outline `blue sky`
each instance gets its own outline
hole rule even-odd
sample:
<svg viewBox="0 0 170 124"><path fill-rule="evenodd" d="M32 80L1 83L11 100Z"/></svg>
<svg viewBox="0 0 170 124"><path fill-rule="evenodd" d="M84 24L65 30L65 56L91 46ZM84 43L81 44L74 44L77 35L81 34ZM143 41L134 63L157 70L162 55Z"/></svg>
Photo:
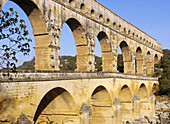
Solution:
<svg viewBox="0 0 170 124"><path fill-rule="evenodd" d="M162 44L163 49L170 49L170 37L169 39L170 33L170 0L106 0L108 1L102 0L96 0L121 17L132 24L140 29L154 38L161 44ZM66 23L63 28L61 33L62 33L60 41L60 49L61 47L60 54L63 55L72 55L72 56L76 55L76 48L74 42L74 38L69 28ZM19 14L20 17L25 19L28 28L30 33L30 37L32 37L33 38L33 42L31 44L31 52L29 56L23 56L20 54L18 55L19 61L16 65L21 65L24 61L28 61L32 59L35 54L35 52L33 48L35 45L34 40L32 32L32 28L30 23L28 19L25 14L18 6L11 2L8 2L3 8L3 10L7 10L9 7L13 7ZM100 46L98 40L96 40L95 56L96 55L101 56Z"/></svg>
<svg viewBox="0 0 170 124"><path fill-rule="evenodd" d="M96 0L121 17L132 24L140 29L154 38L161 44L162 44L163 49L170 49L170 37L169 39L170 31L170 0L106 0L108 1L100 0Z"/></svg>

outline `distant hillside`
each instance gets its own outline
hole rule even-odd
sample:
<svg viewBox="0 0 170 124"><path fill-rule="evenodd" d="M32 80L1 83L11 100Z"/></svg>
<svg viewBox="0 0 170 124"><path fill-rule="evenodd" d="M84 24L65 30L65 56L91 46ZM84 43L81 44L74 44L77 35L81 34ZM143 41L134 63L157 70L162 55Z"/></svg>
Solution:
<svg viewBox="0 0 170 124"><path fill-rule="evenodd" d="M60 64L61 62L60 66L60 70L63 71L75 71L76 67L77 69L76 61L76 57L74 56L61 56L60 59ZM20 70L34 70L34 67L35 61L33 58L31 61L27 61L22 64L22 65L17 68ZM96 64L96 69L97 71L101 71L102 69L102 65L101 67L102 63L102 58L97 56L95 56Z"/></svg>
<svg viewBox="0 0 170 124"><path fill-rule="evenodd" d="M20 70L34 70L35 61L34 57L31 61L25 61L22 65L17 68Z"/></svg>
<svg viewBox="0 0 170 124"><path fill-rule="evenodd" d="M72 56L61 56L60 59L60 70L63 71L75 71L76 67L77 67L76 64L76 57Z"/></svg>

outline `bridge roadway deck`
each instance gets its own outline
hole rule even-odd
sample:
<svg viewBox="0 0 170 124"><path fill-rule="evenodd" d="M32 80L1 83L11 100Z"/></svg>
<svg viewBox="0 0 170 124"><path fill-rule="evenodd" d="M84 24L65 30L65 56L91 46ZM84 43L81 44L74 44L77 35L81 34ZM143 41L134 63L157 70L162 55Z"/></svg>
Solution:
<svg viewBox="0 0 170 124"><path fill-rule="evenodd" d="M12 74L10 74L10 77L5 76L5 77L2 75L6 73L0 73L0 82L13 82L18 81L16 82L33 81L46 81L63 80L82 79L91 79L108 78L117 78L130 79L141 80L154 81L158 81L158 79L157 77L141 76L128 74L112 72L65 72L47 71L20 71L20 72Z"/></svg>

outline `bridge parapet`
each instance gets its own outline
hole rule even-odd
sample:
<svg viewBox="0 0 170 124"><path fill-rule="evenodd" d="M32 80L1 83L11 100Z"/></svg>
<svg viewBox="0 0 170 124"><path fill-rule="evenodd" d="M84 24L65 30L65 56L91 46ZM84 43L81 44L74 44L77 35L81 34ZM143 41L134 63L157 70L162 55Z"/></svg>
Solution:
<svg viewBox="0 0 170 124"><path fill-rule="evenodd" d="M122 73L118 73L114 72L115 73L109 72L76 72L70 72L66 73L60 72L51 72L45 71L47 72L42 71L40 72L19 72L15 74L11 73L9 77L8 76L4 76L4 73L0 73L0 82L14 82L19 81L17 82L23 81L21 82L30 81L46 81L63 80L81 79L91 79L108 78L119 78L128 79L143 80L154 81L158 81L158 78L156 77L142 76L126 74Z"/></svg>

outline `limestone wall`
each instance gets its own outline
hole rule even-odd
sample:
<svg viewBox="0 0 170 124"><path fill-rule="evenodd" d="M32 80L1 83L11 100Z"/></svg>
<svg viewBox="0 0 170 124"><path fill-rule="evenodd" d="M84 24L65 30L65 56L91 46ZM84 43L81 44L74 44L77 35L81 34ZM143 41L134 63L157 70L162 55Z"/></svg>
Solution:
<svg viewBox="0 0 170 124"><path fill-rule="evenodd" d="M66 123L81 124L79 123L87 124L87 123L91 124L99 123L104 124L108 123L109 124L116 123L114 124L122 123L122 119L123 120L133 121L134 119L138 119L143 116L154 117L154 97L151 92L154 85L159 83L156 78L143 77L137 76L132 77L128 76L128 74L126 78L121 77L118 73L115 77L113 73L103 74L76 73L72 74L63 74L63 79L57 79L50 81L38 81L4 82L0 82L0 94L1 92L0 101L1 108L0 110L1 116L0 120L3 121L4 120L8 121L12 123L16 122L21 113L24 113L27 118L33 123L34 121L38 122L36 123L44 121L44 122L53 121L60 124L68 124ZM45 75L50 77L50 74L46 73L42 73L42 77ZM88 75L93 75L89 78ZM68 79L64 77L69 77ZM76 79L74 77L75 75Z"/></svg>

